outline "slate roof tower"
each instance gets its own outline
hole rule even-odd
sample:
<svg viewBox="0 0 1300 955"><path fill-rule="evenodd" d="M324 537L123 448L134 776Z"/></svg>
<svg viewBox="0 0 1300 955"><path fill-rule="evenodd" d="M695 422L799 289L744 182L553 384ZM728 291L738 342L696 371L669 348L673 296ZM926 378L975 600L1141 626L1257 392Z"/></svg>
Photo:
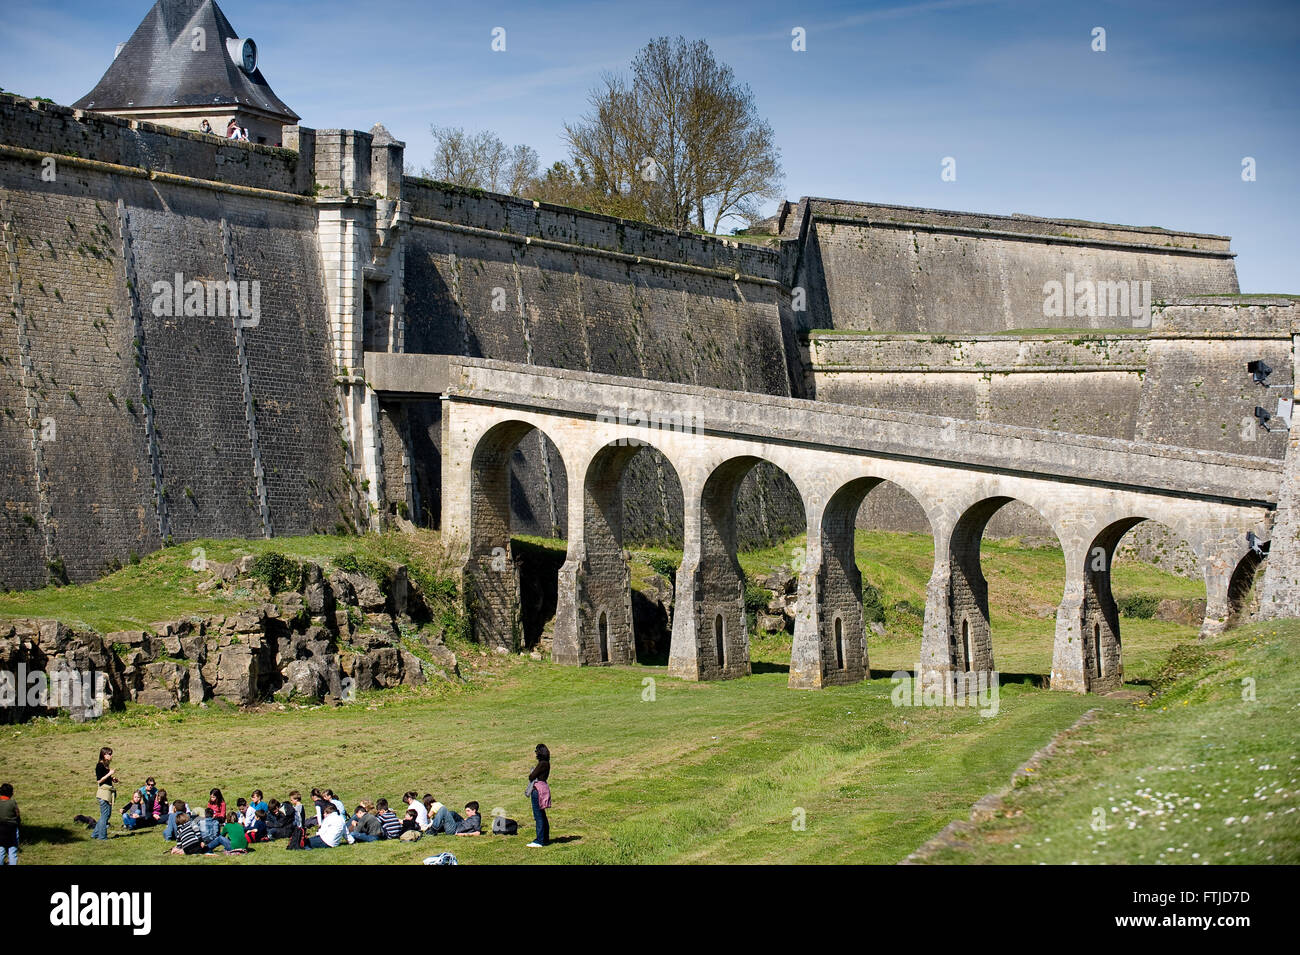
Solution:
<svg viewBox="0 0 1300 955"><path fill-rule="evenodd" d="M257 46L253 40L240 37L214 0L158 0L126 43L120 45L113 61L96 86L75 103L75 107L197 131L206 118L217 135L223 135L231 117L248 130L251 141L279 145L282 125L294 125L300 118L271 89L257 65Z"/></svg>

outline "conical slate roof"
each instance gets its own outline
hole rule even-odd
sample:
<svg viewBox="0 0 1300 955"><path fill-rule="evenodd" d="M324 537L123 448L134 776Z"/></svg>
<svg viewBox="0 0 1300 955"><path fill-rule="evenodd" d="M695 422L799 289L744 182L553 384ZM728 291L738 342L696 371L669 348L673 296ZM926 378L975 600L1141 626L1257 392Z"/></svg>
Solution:
<svg viewBox="0 0 1300 955"><path fill-rule="evenodd" d="M247 74L231 57L226 42L239 36L214 0L158 0L120 51L95 88L74 104L76 108L104 111L185 106L243 105L259 108L295 121L300 117L273 93L259 69ZM202 28L203 50L194 50L195 30Z"/></svg>

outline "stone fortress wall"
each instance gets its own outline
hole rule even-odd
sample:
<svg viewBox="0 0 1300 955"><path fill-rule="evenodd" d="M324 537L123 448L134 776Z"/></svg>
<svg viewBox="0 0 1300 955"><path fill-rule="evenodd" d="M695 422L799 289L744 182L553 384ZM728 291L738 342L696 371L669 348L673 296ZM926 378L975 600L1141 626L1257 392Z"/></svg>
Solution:
<svg viewBox="0 0 1300 955"><path fill-rule="evenodd" d="M1001 216L813 198L783 205L773 224L794 263L794 290L805 297L806 310L798 313L814 394L823 400L902 409L1280 458L1285 451L1285 434L1251 427L1255 405L1273 406L1279 391L1260 388L1245 370L1246 361L1262 358L1275 368L1272 383L1292 382L1291 333L1298 312L1288 297L1240 296L1229 239L1224 236L1030 216ZM868 498L859 514L859 526L923 531L921 508L894 487L882 486ZM1124 541L1130 551L1191 573L1189 555L1158 528L1140 527ZM1014 503L992 518L987 534L1051 540L1051 534L1036 513ZM1093 314L1048 314L1045 286L1053 281L1066 288L1102 288ZM1102 283L1123 283L1138 294L1123 311Z"/></svg>
<svg viewBox="0 0 1300 955"><path fill-rule="evenodd" d="M1044 283L1065 281L1150 282L1151 301L1166 301L1186 294L1237 293L1239 288L1228 237L1165 230L1023 216L999 216L809 198L781 208L777 224L782 238L797 244L796 285L807 289L806 328L963 335L992 333L1014 329L1130 326L1131 316L1105 318L1074 315L1044 316Z"/></svg>
<svg viewBox="0 0 1300 955"><path fill-rule="evenodd" d="M931 335L817 331L810 336L809 353L816 394L821 400L913 411L1280 459L1285 455L1287 434L1275 421L1272 432L1256 426L1254 407L1275 411L1277 398L1289 392L1262 387L1246 370L1247 362L1261 358L1274 369L1269 383L1285 385L1293 381L1291 330L1300 326L1300 302L1284 296L1200 296L1155 306L1150 331L1076 333L1071 336L1013 332L997 335ZM859 524L910 530L925 530L924 517L910 499L884 486L868 498ZM1048 534L1042 523L1024 509L1010 507L995 518L988 532L994 536ZM1160 549L1150 544L1142 552L1153 557ZM1135 528L1134 539L1150 535Z"/></svg>
<svg viewBox="0 0 1300 955"><path fill-rule="evenodd" d="M401 191L412 217L404 248L405 350L485 358L801 398L804 377L777 254L751 246L691 235L511 197L464 190L407 177ZM515 473L515 527L541 536L562 536L566 525L566 480L561 461L537 432L524 440ZM675 540L681 533L681 489L671 466L641 454L628 480L629 535L639 539ZM740 491L756 507L743 507L742 539L763 540L802 530L795 498L768 491L782 479L772 469L760 468ZM437 515L439 426L436 404L427 403L411 413L418 488L426 515Z"/></svg>
<svg viewBox="0 0 1300 955"><path fill-rule="evenodd" d="M0 95L0 225L3 229L4 308L0 309L0 482L6 491L0 513L0 587L15 588L41 585L51 573L85 581L173 539L331 531L339 522L356 525L343 463L312 211L295 153L231 143ZM232 317L155 315L153 283L173 281L178 271L188 280L259 280L261 320L237 338Z"/></svg>
<svg viewBox="0 0 1300 955"><path fill-rule="evenodd" d="M435 524L440 511L440 402L382 404L365 383L365 351L448 353L767 394L916 410L1240 452L1240 423L1264 392L1244 374L1244 361L1262 356L1289 382L1294 307L1289 300L1184 297L1238 290L1227 238L1159 230L815 200L783 206L776 249L674 231L405 176L402 145L384 133L285 127L284 149L238 143L0 95L0 222L4 229L5 308L0 309L0 480L7 491L0 515L0 587L39 585L56 565L80 581L173 538L298 533L378 525L392 512ZM1042 335L1043 283L1069 272L1090 280L1151 281L1154 301L1153 327L1115 335L1113 320L1063 320L1098 332ZM564 532L568 474L539 435L524 439L512 464L515 530L549 536ZM150 289L180 272L185 279L259 281L262 320L249 328L222 317L155 315ZM681 532L681 492L670 465L640 454L627 484L628 538L672 539ZM775 468L755 468L740 491L742 541L780 539L803 525L796 497ZM860 519L907 526L884 488L869 497ZM1250 454L1281 456L1283 437L1257 432ZM1011 514L996 517L989 533L1017 532Z"/></svg>

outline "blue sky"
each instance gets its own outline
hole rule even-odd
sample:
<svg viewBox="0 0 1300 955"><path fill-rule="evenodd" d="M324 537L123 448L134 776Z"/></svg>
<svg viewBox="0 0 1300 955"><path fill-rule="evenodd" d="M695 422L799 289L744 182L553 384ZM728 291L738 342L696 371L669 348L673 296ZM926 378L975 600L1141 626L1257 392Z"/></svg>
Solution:
<svg viewBox="0 0 1300 955"><path fill-rule="evenodd" d="M312 126L366 128L379 121L408 144L408 165L417 169L431 153L430 124L492 129L507 141L532 144L546 163L566 157L560 127L584 113L587 93L603 71L624 69L645 41L657 35L702 36L751 88L783 151L786 196L812 195L997 213L1017 212L1231 234L1243 292L1300 291L1296 233L1300 215L1300 2L1041 3L1018 0L942 0L916 3L750 2L476 2L219 0L235 29L259 42L261 68L276 92ZM5 0L7 28L0 36L0 88L70 103L89 90L149 8L149 2ZM941 160L956 158L957 181L940 181ZM506 52L491 51L492 28L506 29ZM806 29L807 51L791 50L791 29ZM1105 27L1107 52L1093 52L1091 31ZM1256 159L1257 181L1242 182L1241 161Z"/></svg>

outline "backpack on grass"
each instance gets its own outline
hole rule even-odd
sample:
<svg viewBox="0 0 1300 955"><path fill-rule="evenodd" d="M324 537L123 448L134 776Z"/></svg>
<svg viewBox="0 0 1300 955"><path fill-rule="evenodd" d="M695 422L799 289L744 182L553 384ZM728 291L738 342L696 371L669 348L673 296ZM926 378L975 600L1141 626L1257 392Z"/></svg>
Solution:
<svg viewBox="0 0 1300 955"><path fill-rule="evenodd" d="M492 834L513 836L518 834L518 821L502 816L497 816L493 818L491 830Z"/></svg>
<svg viewBox="0 0 1300 955"><path fill-rule="evenodd" d="M304 828L298 827L294 827L290 832L286 841L286 848L290 850L301 850L307 848L307 839Z"/></svg>

